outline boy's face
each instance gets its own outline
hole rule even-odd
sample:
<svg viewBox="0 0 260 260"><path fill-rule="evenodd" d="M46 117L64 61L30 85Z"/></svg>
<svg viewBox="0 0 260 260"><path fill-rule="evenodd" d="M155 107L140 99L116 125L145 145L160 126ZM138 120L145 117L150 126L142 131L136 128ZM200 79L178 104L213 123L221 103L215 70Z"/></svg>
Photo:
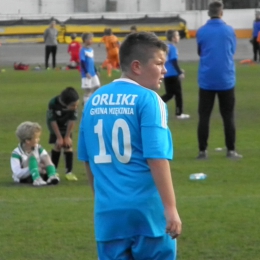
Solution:
<svg viewBox="0 0 260 260"><path fill-rule="evenodd" d="M33 137L29 140L26 140L25 143L27 147L33 149L40 141L41 131L37 132L36 132Z"/></svg>
<svg viewBox="0 0 260 260"><path fill-rule="evenodd" d="M88 46L92 44L93 38L91 37L85 40L85 44Z"/></svg>
<svg viewBox="0 0 260 260"><path fill-rule="evenodd" d="M174 43L178 43L180 40L180 36L178 31L176 31L173 37L173 41Z"/></svg>
<svg viewBox="0 0 260 260"><path fill-rule="evenodd" d="M67 106L68 111L69 110L74 110L72 111L76 110L79 104L79 100L78 100L74 102L73 102L68 105Z"/></svg>
<svg viewBox="0 0 260 260"><path fill-rule="evenodd" d="M165 65L166 59L166 53L162 50L155 50L152 58L150 58L146 64L141 64L140 72L139 77L140 79L138 83L143 86L149 89L155 90L159 89L165 74L167 72L164 65Z"/></svg>
<svg viewBox="0 0 260 260"><path fill-rule="evenodd" d="M53 29L56 25L56 21L52 21L51 24L51 26Z"/></svg>

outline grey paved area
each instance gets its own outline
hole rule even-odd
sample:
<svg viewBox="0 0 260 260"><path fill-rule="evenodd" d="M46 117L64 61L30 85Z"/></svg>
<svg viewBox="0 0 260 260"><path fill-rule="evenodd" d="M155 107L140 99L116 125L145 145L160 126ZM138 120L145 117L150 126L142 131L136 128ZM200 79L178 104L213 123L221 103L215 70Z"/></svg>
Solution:
<svg viewBox="0 0 260 260"><path fill-rule="evenodd" d="M13 65L14 62L21 62L26 63L31 65L44 63L44 44L29 44L24 43L20 44L3 44L0 48L0 67ZM182 39L178 46L179 52L179 61L198 61L197 48L195 39ZM252 59L252 47L248 39L238 39L237 50L235 57L236 60L248 59ZM67 44L62 44L58 46L57 59L57 64L66 64L69 60L69 56L67 53ZM98 45L94 43L95 58L96 62L102 62L106 56L104 46L98 47Z"/></svg>

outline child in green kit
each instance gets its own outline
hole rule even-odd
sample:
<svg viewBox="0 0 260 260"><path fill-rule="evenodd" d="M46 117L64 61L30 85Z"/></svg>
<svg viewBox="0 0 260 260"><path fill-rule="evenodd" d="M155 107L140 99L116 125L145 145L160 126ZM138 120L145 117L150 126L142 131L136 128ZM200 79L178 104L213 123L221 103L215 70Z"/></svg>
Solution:
<svg viewBox="0 0 260 260"><path fill-rule="evenodd" d="M12 176L14 181L20 183L31 183L35 186L41 186L49 184L55 185L59 183L60 180L56 174L56 170L46 150L42 148L39 143L42 130L40 125L38 123L26 121L22 123L17 127L16 134L19 140L18 147L14 149L11 155L11 159L10 159L13 176Z"/></svg>

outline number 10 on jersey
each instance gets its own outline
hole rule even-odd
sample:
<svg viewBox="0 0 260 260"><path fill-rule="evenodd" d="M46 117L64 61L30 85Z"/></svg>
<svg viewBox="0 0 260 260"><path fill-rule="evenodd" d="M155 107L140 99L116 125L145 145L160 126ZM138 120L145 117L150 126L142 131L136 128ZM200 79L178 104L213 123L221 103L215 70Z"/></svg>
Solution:
<svg viewBox="0 0 260 260"><path fill-rule="evenodd" d="M113 142L112 143L112 148L115 155L115 156L119 162L123 163L127 163L131 160L132 151L130 129L127 123L124 119L117 119L114 124L111 133L111 137L110 142ZM103 119L99 119L97 124L96 124L94 128L94 132L98 135L99 147L99 154L95 156L94 157L94 162L98 164L101 163L110 163L112 162L112 158L110 154L107 154L106 147L106 145L110 145L110 143L109 144L105 143L103 135ZM119 137L119 132L120 128L122 130L123 138L123 154L120 154Z"/></svg>

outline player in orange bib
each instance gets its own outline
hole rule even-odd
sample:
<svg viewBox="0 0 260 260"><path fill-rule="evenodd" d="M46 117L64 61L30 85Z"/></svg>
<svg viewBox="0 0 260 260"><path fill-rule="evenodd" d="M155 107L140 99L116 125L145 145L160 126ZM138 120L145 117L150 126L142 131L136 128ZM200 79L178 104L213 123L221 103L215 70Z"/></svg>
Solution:
<svg viewBox="0 0 260 260"><path fill-rule="evenodd" d="M103 63L101 67L103 68L107 68L108 75L110 78L112 70L113 69L119 69L119 47L120 45L118 39L115 35L113 35L112 31L110 28L106 28L104 32L104 35L101 40L105 45L107 54L107 58L106 59Z"/></svg>

